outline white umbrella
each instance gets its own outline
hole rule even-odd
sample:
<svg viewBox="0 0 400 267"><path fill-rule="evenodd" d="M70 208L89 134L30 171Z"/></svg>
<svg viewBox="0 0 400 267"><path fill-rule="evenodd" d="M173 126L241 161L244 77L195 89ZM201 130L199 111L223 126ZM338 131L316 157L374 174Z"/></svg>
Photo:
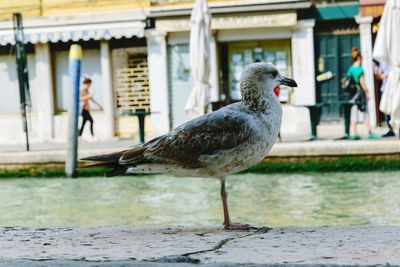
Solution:
<svg viewBox="0 0 400 267"><path fill-rule="evenodd" d="M191 16L190 51L190 56L191 72L194 83L194 86L185 107L186 112L192 117L196 117L204 114L210 103L210 87L209 83L210 69L210 50L211 32L210 28L211 18L211 14L208 7L207 0L196 0Z"/></svg>
<svg viewBox="0 0 400 267"><path fill-rule="evenodd" d="M392 121L398 126L400 126L400 34L399 30L400 24L400 0L386 0L386 2L380 23L380 27L376 39L373 53L373 57L378 61L386 65L392 67L388 77L386 88L382 96L380 104L380 110L384 113L392 116Z"/></svg>

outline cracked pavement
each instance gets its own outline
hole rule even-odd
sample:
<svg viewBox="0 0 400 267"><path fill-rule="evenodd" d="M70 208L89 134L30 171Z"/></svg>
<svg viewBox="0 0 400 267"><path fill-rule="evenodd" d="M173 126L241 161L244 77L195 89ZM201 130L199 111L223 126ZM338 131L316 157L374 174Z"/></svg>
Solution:
<svg viewBox="0 0 400 267"><path fill-rule="evenodd" d="M213 266L228 266L236 264L253 265L265 264L310 265L400 265L400 227L388 226L323 227L278 227L271 230L255 231L226 231L221 228L204 227L200 228L186 227L150 227L114 226L95 228L38 228L10 227L0 228L0 266L69 266L72 261L74 266L127 266L166 266L202 264Z"/></svg>

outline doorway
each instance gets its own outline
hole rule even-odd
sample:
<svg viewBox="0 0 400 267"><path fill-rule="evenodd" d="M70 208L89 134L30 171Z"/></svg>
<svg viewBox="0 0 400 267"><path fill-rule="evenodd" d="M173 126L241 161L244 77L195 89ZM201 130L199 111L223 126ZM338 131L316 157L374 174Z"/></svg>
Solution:
<svg viewBox="0 0 400 267"><path fill-rule="evenodd" d="M134 116L136 112L150 112L150 100L148 74L147 55L146 47L136 47L134 48L124 48L114 49L112 53L113 61L113 77L116 100L116 122L115 120L116 135L120 137L128 137L137 136L139 131L138 120L136 116ZM149 131L149 116L146 116L146 127L145 132Z"/></svg>
<svg viewBox="0 0 400 267"><path fill-rule="evenodd" d="M316 57L316 75L330 71L333 73L333 78L322 82L317 82L317 102L321 103L329 103L328 105L324 105L322 110L321 121L326 122L335 122L340 121L343 116L341 106L338 102L339 102L341 94L341 88L340 84L341 78L345 77L348 69L352 65L351 52L351 48L354 47L360 48L359 34L345 34L341 35L327 34L316 35L315 41Z"/></svg>

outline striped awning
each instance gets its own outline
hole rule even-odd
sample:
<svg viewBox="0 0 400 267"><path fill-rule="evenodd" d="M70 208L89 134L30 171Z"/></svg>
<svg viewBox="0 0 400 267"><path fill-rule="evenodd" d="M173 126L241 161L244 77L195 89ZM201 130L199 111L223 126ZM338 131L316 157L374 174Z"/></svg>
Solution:
<svg viewBox="0 0 400 267"><path fill-rule="evenodd" d="M38 43L78 41L81 40L86 41L91 39L94 40L109 39L114 38L119 39L123 37L129 38L135 36L140 38L144 37L145 22L136 16L128 16L125 14L112 17L108 14L101 17L97 14L91 18L87 16L73 17L59 17L28 19L24 20L24 39L25 43L30 43L34 44ZM10 21L0 23L0 45L14 44L14 34L12 25Z"/></svg>

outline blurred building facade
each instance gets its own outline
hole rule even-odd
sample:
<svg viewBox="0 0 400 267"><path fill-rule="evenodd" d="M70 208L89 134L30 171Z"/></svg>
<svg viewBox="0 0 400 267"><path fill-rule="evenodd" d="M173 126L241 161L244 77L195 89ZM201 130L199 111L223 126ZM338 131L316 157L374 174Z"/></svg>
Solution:
<svg viewBox="0 0 400 267"><path fill-rule="evenodd" d="M312 3L304 0L268 1L226 1L222 3L214 3L210 1L210 9L212 14L211 73L210 81L212 101L216 102L221 100L229 103L240 99L239 80L244 66L257 61L266 61L274 63L283 74L295 78L300 86L292 93L288 90L283 92L283 101L298 105L307 105L315 102L314 46L313 31L315 20L306 18L304 14L311 7ZM153 129L161 133L190 119L184 109L192 84L189 67L189 38L191 5L177 4L172 1L160 1L159 6L151 9L149 16L155 20L154 29L148 31L147 39L149 54L154 58L149 58L150 82L151 94L163 94L163 102L152 106L159 115L151 117L159 129ZM297 114L307 116L307 110L300 110L291 106L286 106L284 122L288 122L285 132L308 131L309 124L299 123L295 118ZM162 51L158 55L151 51ZM152 78L153 72L157 79Z"/></svg>
<svg viewBox="0 0 400 267"><path fill-rule="evenodd" d="M82 76L90 78L93 82L91 91L96 101L102 105L105 110L101 111L93 105L93 114L95 121L95 133L101 139L109 139L115 136L131 135L137 126L136 118L122 115L138 108L150 109L145 32L145 16L143 9L150 5L148 1L104 0L94 1L66 1L62 0L42 1L31 0L15 3L2 1L0 15L4 20L0 22L0 78L3 82L0 103L0 127L6 130L0 131L0 142L23 142L19 112L19 104L18 85L13 47L14 41L13 26L11 20L12 12L21 12L23 16L25 40L27 46L32 108L29 126L32 139L39 141L66 140L66 105L68 92L71 90L68 69L68 58L69 48L72 43L79 43L83 47Z"/></svg>
<svg viewBox="0 0 400 267"><path fill-rule="evenodd" d="M67 1L63 0L29 0L22 3L0 3L0 24L0 78L3 82L0 101L0 127L5 130L0 132L0 143L24 142L19 111L18 82L16 76L15 58L12 53L13 37L11 17L13 12L22 12L27 46L32 103L30 126L33 139L39 141L66 140L66 95L69 91L68 62L68 50L71 43L80 43L83 48L82 75L93 80L92 91L94 98L104 107L103 111L94 109L95 131L100 139L137 135L137 118L131 115L136 111L151 111L151 116L146 117L146 132L148 136L157 136L190 119L183 110L191 89L189 61L189 19L193 1L173 0L130 1L126 0ZM373 17L369 12L379 6L371 1L321 1L294 0L208 0L213 15L211 69L212 101L227 103L241 99L238 84L240 73L245 65L259 61L273 62L282 73L295 79L299 86L296 90L284 89L281 99L284 104L283 135L309 134L309 111L303 106L309 106L321 101L334 102L340 94L340 78L350 65L350 47L355 46L361 47L367 69L372 59L367 57L372 50L373 37L371 30L379 15ZM339 105L327 105L323 111L323 121L327 123L340 123L342 116ZM328 71L334 72L334 79L320 83L316 82L316 75ZM359 13L366 6L371 7L367 13ZM365 71L367 76L373 78L372 72Z"/></svg>

